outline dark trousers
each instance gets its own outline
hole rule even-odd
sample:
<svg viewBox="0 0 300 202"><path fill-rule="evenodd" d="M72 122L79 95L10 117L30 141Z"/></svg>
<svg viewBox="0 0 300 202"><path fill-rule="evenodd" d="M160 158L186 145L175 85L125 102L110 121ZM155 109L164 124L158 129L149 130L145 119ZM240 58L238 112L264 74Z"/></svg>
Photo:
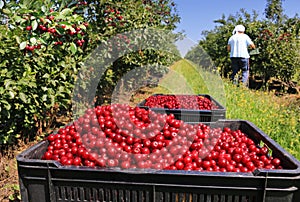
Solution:
<svg viewBox="0 0 300 202"><path fill-rule="evenodd" d="M247 84L249 75L249 58L239 58L231 57L231 63L233 74L232 72L231 79L233 81L235 81L236 74L241 70L242 72L242 82L245 84Z"/></svg>

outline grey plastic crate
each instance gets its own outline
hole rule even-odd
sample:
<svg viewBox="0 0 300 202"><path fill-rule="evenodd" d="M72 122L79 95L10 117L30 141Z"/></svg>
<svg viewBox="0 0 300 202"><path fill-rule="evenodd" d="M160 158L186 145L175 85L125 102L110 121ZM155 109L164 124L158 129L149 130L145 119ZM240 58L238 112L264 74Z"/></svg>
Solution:
<svg viewBox="0 0 300 202"><path fill-rule="evenodd" d="M59 163L55 161L40 160L48 145L47 141L40 142L23 152L17 156L20 187L21 191L22 201L27 202L44 202L87 201L103 201L154 202L209 202L284 202L300 202L300 162L292 156L254 125L250 122L241 120L221 120L214 123L206 123L213 127L228 127L234 130L239 129L248 135L251 139L257 143L262 141L273 151L272 155L281 159L284 169L280 170L257 170L252 173L234 173L183 171L155 170L121 170L105 168L94 169L85 167L63 166Z"/></svg>
<svg viewBox="0 0 300 202"><path fill-rule="evenodd" d="M156 108L145 106L146 100L144 100L137 105L138 107L146 109L150 109L155 112L162 113L170 114L174 114L175 118L187 122L214 122L219 120L220 119L225 119L226 117L226 110L224 106L223 106L218 102L211 96L206 94L199 94L196 96L202 96L207 98L212 101L217 108L216 109L206 110L202 110L182 109L176 109L160 108ZM150 96L154 96L164 95L168 96L174 96L174 94L154 94Z"/></svg>

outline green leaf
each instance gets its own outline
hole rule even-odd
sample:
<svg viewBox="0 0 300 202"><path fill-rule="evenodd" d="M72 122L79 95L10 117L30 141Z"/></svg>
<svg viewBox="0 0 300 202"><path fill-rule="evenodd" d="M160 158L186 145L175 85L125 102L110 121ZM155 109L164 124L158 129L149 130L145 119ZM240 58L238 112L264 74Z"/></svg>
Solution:
<svg viewBox="0 0 300 202"><path fill-rule="evenodd" d="M42 101L45 101L43 102L47 101L47 96L48 98L47 94L44 94L42 97Z"/></svg>
<svg viewBox="0 0 300 202"><path fill-rule="evenodd" d="M72 33L73 32L77 31L70 25L65 27L67 28L65 29L69 29Z"/></svg>
<svg viewBox="0 0 300 202"><path fill-rule="evenodd" d="M21 92L19 95L20 99L25 103L27 103L27 96L23 93Z"/></svg>
<svg viewBox="0 0 300 202"><path fill-rule="evenodd" d="M42 12L45 13L46 11L46 6L44 4L41 8Z"/></svg>
<svg viewBox="0 0 300 202"><path fill-rule="evenodd" d="M34 38L30 38L30 42L33 44L36 44L37 41L36 38L32 37Z"/></svg>
<svg viewBox="0 0 300 202"><path fill-rule="evenodd" d="M5 90L3 87L0 87L0 94L4 94Z"/></svg>
<svg viewBox="0 0 300 202"><path fill-rule="evenodd" d="M22 50L25 49L25 48L27 44L27 42L26 41L22 42L19 46L21 51Z"/></svg>
<svg viewBox="0 0 300 202"><path fill-rule="evenodd" d="M4 5L4 2L1 0L0 3L0 9L2 9Z"/></svg>
<svg viewBox="0 0 300 202"><path fill-rule="evenodd" d="M5 69L2 69L0 73L3 75L7 74L8 73L8 69L7 68L3 68ZM12 74L10 74L6 76L8 76L8 77Z"/></svg>
<svg viewBox="0 0 300 202"><path fill-rule="evenodd" d="M38 26L38 23L35 19L33 22L32 20L31 27L32 25L32 30L36 30Z"/></svg>
<svg viewBox="0 0 300 202"><path fill-rule="evenodd" d="M13 201L15 198L13 194L10 194L9 196L9 200Z"/></svg>
<svg viewBox="0 0 300 202"><path fill-rule="evenodd" d="M56 28L56 32L61 35L61 33L62 35L64 30L61 28Z"/></svg>
<svg viewBox="0 0 300 202"><path fill-rule="evenodd" d="M65 61L60 61L58 64L63 67L66 67L66 65Z"/></svg>
<svg viewBox="0 0 300 202"><path fill-rule="evenodd" d="M70 49L73 55L74 54L77 52L77 48L76 44L72 42L70 46Z"/></svg>
<svg viewBox="0 0 300 202"><path fill-rule="evenodd" d="M83 25L78 26L83 30L86 30L86 27Z"/></svg>
<svg viewBox="0 0 300 202"><path fill-rule="evenodd" d="M17 36L16 35L16 40L19 45L21 42L19 37Z"/></svg>
<svg viewBox="0 0 300 202"><path fill-rule="evenodd" d="M63 92L65 89L65 87L63 86L61 86L58 88L59 92Z"/></svg>
<svg viewBox="0 0 300 202"><path fill-rule="evenodd" d="M42 38L38 38L38 42L39 40L42 44L46 44L45 40Z"/></svg>
<svg viewBox="0 0 300 202"><path fill-rule="evenodd" d="M11 105L7 102L9 101L3 100L0 101L1 102L6 106L3 106L7 109L5 110L10 110L11 109Z"/></svg>
<svg viewBox="0 0 300 202"><path fill-rule="evenodd" d="M64 8L61 12L61 15L66 16L72 14L73 11L71 10L73 9L67 8L65 10Z"/></svg>
<svg viewBox="0 0 300 202"><path fill-rule="evenodd" d="M7 14L11 14L11 11L8 9L3 9L2 11L3 13L9 15Z"/></svg>
<svg viewBox="0 0 300 202"><path fill-rule="evenodd" d="M49 24L53 23L52 22L51 20L47 19L44 20Z"/></svg>
<svg viewBox="0 0 300 202"><path fill-rule="evenodd" d="M10 98L13 99L15 96L13 92L11 91L9 91Z"/></svg>
<svg viewBox="0 0 300 202"><path fill-rule="evenodd" d="M57 86L57 81L53 80L50 80L51 85L56 86Z"/></svg>
<svg viewBox="0 0 300 202"><path fill-rule="evenodd" d="M77 4L78 2L73 0L72 2L67 5L67 7L71 7ZM101 5L102 5L102 4L101 3Z"/></svg>
<svg viewBox="0 0 300 202"><path fill-rule="evenodd" d="M50 95L51 102L51 106L50 107L54 105L55 103L55 96L54 95Z"/></svg>
<svg viewBox="0 0 300 202"><path fill-rule="evenodd" d="M46 33L42 36L44 41L47 41L51 36L49 32Z"/></svg>
<svg viewBox="0 0 300 202"><path fill-rule="evenodd" d="M62 25L66 25L66 29L67 28L70 28L68 27L67 26L72 26L72 24L67 21L61 21L60 24Z"/></svg>
<svg viewBox="0 0 300 202"><path fill-rule="evenodd" d="M17 16L13 19L18 23L21 23L19 22L24 21L24 19L19 16Z"/></svg>
<svg viewBox="0 0 300 202"><path fill-rule="evenodd" d="M66 80L66 77L64 73L60 73L60 77L64 79L62 80Z"/></svg>
<svg viewBox="0 0 300 202"><path fill-rule="evenodd" d="M6 90L7 89L11 86L9 85L12 85L14 84L14 81L10 79L6 79L4 82L4 86Z"/></svg>
<svg viewBox="0 0 300 202"><path fill-rule="evenodd" d="M47 73L43 75L42 78L50 78L50 75Z"/></svg>

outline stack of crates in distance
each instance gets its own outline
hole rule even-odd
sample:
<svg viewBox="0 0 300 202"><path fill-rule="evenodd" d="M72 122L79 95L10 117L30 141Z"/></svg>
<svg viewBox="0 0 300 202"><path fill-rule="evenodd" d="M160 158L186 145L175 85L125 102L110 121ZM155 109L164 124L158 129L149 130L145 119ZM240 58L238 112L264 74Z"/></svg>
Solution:
<svg viewBox="0 0 300 202"><path fill-rule="evenodd" d="M216 121L220 119L225 119L226 115L226 110L224 106L223 106L211 96L206 94L190 95L186 95L182 94L178 95L172 94L154 94L149 97L138 104L137 106L141 108L149 109L155 112L159 113L174 114L175 118L187 122L212 122ZM188 100L194 104L193 106L187 106L190 108L183 108L180 106L177 108L172 108L167 106L167 102L172 99L172 100L176 100L178 104L182 105L186 105ZM201 108L200 104L201 100L205 100L205 102L209 101L210 105L208 109L205 105ZM150 100L155 100L156 103L152 106L147 102Z"/></svg>

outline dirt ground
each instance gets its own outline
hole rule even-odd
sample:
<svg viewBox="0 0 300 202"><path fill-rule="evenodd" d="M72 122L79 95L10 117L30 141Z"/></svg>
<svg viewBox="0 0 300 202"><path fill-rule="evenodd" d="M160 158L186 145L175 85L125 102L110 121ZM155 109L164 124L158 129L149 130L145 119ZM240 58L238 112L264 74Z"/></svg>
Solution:
<svg viewBox="0 0 300 202"><path fill-rule="evenodd" d="M0 201L3 202L12 202L12 201L16 202L20 201L19 190L18 174L17 167L16 156L20 153L25 150L29 147L35 144L35 142L31 142L26 144L24 142L20 142L18 145L10 148L6 148L6 149L0 153Z"/></svg>

